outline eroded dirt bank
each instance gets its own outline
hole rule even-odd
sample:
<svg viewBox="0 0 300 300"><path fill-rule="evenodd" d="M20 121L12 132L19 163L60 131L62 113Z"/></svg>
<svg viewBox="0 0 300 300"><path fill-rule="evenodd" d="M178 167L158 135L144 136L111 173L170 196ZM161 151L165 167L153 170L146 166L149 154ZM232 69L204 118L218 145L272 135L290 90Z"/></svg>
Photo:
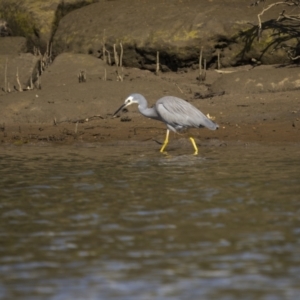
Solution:
<svg viewBox="0 0 300 300"><path fill-rule="evenodd" d="M64 83L63 71L52 74L61 85L49 86L44 89L25 92L2 95L0 100L2 105L6 110L6 116L0 124L0 140L2 144L12 143L18 145L36 142L62 144L104 142L115 143L122 141L151 142L159 148L159 144L163 141L165 133L165 124L145 118L138 113L137 106L131 106L119 118L111 118L114 112L131 92L138 92L144 94L151 105L160 97L166 95L173 95L183 98L197 107L204 113L212 116L221 128L217 131L212 131L205 129L192 129L187 133L194 136L199 146L206 145L223 145L230 141L255 142L299 142L300 132L300 97L298 89L287 91L243 93L241 82L241 90L218 94L210 90L211 84L225 75L212 71L208 72L206 84L199 84L197 77L197 71L189 70L178 73L163 73L157 76L152 73L135 69L126 69L123 83L114 80L114 69L109 73L112 78L105 82L101 78L95 77L87 78L87 82L79 84L74 79L72 84L68 82ZM175 146L179 143L190 146L184 135L171 135L170 147ZM260 78L261 82L267 82L266 78Z"/></svg>

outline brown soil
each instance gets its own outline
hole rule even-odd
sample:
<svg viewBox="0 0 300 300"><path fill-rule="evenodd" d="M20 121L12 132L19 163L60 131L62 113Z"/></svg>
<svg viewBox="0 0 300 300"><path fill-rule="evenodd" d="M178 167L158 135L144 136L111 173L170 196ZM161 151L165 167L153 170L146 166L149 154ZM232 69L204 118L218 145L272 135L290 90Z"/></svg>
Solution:
<svg viewBox="0 0 300 300"><path fill-rule="evenodd" d="M190 102L201 110L205 114L209 113L221 127L218 131L212 131L205 129L190 129L189 134L195 137L199 146L212 145L226 145L229 141L255 142L283 142L287 143L300 141L300 99L298 90L274 93L246 94L228 94L213 96L203 99L197 99L201 95L208 94L207 86L213 82L219 74L214 71L208 71L206 85L201 85L197 79L197 71L187 70L177 73L163 73L157 76L152 73L135 69L126 69L124 82L119 82L113 79L107 82L97 78L88 78L87 83L77 83L70 89L66 89L62 86L54 88L50 86L46 90L22 92L22 99L31 98L37 93L46 100L38 105L46 112L49 107L50 99L57 99L59 94L62 103L66 99L77 99L78 95L83 88L86 99L93 99L97 93L100 99L93 102L85 101L85 109L93 104L90 114L77 112L77 118L68 116L68 111L64 111L65 117L49 122L27 122L26 118L22 118L22 111L18 112L20 121L0 123L0 140L2 144L10 144L21 145L25 143L47 143L64 144L101 142L120 143L116 141L127 141L142 142L147 141L153 143L153 147L159 148L164 139L166 126L162 123L145 118L139 114L136 106L130 106L127 111L117 118L112 118L112 114L123 102L130 92L139 92L145 95L151 105L160 97L166 95L178 96ZM192 147L184 136L173 134L170 141L170 149L180 143L187 147ZM1 103L7 102L12 103L20 101L20 93L16 92L1 96ZM70 108L70 115L73 103L69 101L65 106ZM100 109L93 113L95 105ZM112 90L117 96L112 99ZM103 88L108 84L110 88ZM115 74L113 69L110 74ZM58 74L56 79L60 80Z"/></svg>

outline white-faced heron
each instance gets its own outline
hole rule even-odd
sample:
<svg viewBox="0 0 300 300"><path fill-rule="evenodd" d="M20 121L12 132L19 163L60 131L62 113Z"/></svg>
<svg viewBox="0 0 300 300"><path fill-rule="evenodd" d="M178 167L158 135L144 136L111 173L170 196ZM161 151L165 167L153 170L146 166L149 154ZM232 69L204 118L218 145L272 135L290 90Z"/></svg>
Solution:
<svg viewBox="0 0 300 300"><path fill-rule="evenodd" d="M219 126L214 122L207 117L199 110L195 107L186 101L182 99L175 97L171 96L167 96L160 98L152 108L148 108L148 103L143 95L134 93L128 96L125 101L123 105L114 113L114 117L120 111L126 107L134 103L138 104L138 108L141 114L149 118L153 119L158 120L165 123L167 127L166 137L162 147L161 146L160 152L163 152L165 148L168 143L169 137L169 130L176 132L190 127L199 128L205 127L211 130L216 130ZM191 136L190 139L195 151L194 154L198 154L198 149L194 140Z"/></svg>

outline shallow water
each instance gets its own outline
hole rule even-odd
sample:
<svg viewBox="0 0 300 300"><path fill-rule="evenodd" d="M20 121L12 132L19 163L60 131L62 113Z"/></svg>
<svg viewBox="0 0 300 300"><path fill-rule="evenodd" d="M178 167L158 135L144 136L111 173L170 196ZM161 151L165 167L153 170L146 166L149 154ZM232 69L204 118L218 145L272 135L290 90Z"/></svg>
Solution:
<svg viewBox="0 0 300 300"><path fill-rule="evenodd" d="M32 146L14 147L0 147L0 299L139 299L216 299L220 300L243 299L263 299L268 300L299 299L300 289L300 145L230 145L226 147L201 147L199 156L182 154L175 150L164 156L141 143L139 147L125 144L115 147L109 145L45 147Z"/></svg>

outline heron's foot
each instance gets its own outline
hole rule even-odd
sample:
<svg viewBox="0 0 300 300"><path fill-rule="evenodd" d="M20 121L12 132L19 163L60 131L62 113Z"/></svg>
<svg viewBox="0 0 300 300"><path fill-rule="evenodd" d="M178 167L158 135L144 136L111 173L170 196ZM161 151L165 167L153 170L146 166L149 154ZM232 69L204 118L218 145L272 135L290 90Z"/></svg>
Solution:
<svg viewBox="0 0 300 300"><path fill-rule="evenodd" d="M167 146L169 138L169 130L167 129L165 140L162 147L161 146L160 152L163 153L166 146Z"/></svg>
<svg viewBox="0 0 300 300"><path fill-rule="evenodd" d="M194 139L191 137L190 136L190 140L194 148L194 151L195 149L194 155L198 155L198 149Z"/></svg>
<svg viewBox="0 0 300 300"><path fill-rule="evenodd" d="M166 145L165 143L160 150L161 153L165 153L164 148L165 150Z"/></svg>
<svg viewBox="0 0 300 300"><path fill-rule="evenodd" d="M167 157L170 156L168 152L166 151L161 152L160 150L160 154L161 153L165 156Z"/></svg>

